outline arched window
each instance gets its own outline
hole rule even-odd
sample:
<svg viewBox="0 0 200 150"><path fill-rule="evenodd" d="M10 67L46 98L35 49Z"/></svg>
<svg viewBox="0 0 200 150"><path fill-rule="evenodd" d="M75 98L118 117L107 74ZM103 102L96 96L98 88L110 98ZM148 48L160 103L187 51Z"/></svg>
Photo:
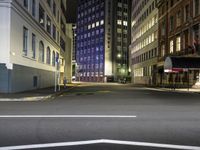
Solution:
<svg viewBox="0 0 200 150"><path fill-rule="evenodd" d="M44 45L42 41L40 41L39 46L39 60L40 62L44 62Z"/></svg>
<svg viewBox="0 0 200 150"><path fill-rule="evenodd" d="M52 65L55 66L55 51L53 51L52 56Z"/></svg>
<svg viewBox="0 0 200 150"><path fill-rule="evenodd" d="M46 63L49 64L51 63L51 51L49 47L47 47L46 56Z"/></svg>

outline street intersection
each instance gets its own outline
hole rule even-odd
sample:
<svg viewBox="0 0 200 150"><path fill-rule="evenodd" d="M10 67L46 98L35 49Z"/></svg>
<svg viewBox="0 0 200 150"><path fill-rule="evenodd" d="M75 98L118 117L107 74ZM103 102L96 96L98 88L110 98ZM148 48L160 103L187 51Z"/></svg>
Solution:
<svg viewBox="0 0 200 150"><path fill-rule="evenodd" d="M142 87L134 87L130 85L114 84L93 84L83 84L72 89L53 99L43 101L27 102L0 102L0 150L17 149L43 149L58 150L62 149L69 150L88 150L92 149L99 150L131 150L135 149L140 150L152 150L187 149L196 150L200 149L200 95L195 93L183 93L171 91L165 91Z"/></svg>

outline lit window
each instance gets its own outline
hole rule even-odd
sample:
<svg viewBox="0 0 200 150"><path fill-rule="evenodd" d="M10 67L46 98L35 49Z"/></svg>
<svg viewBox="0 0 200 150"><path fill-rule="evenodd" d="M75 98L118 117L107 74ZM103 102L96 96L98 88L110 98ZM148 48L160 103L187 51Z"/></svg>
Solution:
<svg viewBox="0 0 200 150"><path fill-rule="evenodd" d="M155 39L155 35L156 34L152 33L152 43Z"/></svg>
<svg viewBox="0 0 200 150"><path fill-rule="evenodd" d="M128 22L127 21L123 21L123 25L126 26L128 26Z"/></svg>
<svg viewBox="0 0 200 150"><path fill-rule="evenodd" d="M92 26L93 29L95 27L95 23L93 23Z"/></svg>
<svg viewBox="0 0 200 150"><path fill-rule="evenodd" d="M162 45L161 48L161 56L164 57L165 55L165 45Z"/></svg>
<svg viewBox="0 0 200 150"><path fill-rule="evenodd" d="M97 28L99 25L99 21L97 21L96 24Z"/></svg>
<svg viewBox="0 0 200 150"><path fill-rule="evenodd" d="M117 24L120 25L122 25L122 20L117 20Z"/></svg>
<svg viewBox="0 0 200 150"><path fill-rule="evenodd" d="M100 24L103 25L104 24L104 20L101 20Z"/></svg>
<svg viewBox="0 0 200 150"><path fill-rule="evenodd" d="M174 43L172 39L170 42L170 53L173 53L174 51Z"/></svg>
<svg viewBox="0 0 200 150"><path fill-rule="evenodd" d="M181 40L180 36L176 38L176 51L180 51L181 49Z"/></svg>

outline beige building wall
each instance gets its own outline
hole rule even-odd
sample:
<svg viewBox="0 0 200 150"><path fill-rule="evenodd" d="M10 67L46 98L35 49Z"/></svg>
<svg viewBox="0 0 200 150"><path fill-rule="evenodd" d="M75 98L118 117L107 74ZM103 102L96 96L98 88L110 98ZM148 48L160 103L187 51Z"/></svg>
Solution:
<svg viewBox="0 0 200 150"><path fill-rule="evenodd" d="M72 57L73 41L73 37L72 28L72 24L67 24L66 27L66 46L65 59L66 57L65 61L66 60L65 64L64 73L68 82L71 83L72 81Z"/></svg>
<svg viewBox="0 0 200 150"><path fill-rule="evenodd" d="M156 1L154 0L148 0L150 1L142 0L140 1L134 0L132 4L132 8L131 37L130 56L131 70L132 82L135 84L152 85L156 84L156 67L157 63L158 47L158 39L157 35L158 27L158 10L156 7Z"/></svg>

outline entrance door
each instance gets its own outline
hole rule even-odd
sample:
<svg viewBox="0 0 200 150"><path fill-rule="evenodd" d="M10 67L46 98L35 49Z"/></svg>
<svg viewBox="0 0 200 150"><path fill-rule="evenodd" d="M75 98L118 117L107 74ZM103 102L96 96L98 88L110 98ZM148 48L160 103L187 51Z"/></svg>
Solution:
<svg viewBox="0 0 200 150"><path fill-rule="evenodd" d="M36 88L38 87L38 78L39 77L35 76L33 78L33 87Z"/></svg>

